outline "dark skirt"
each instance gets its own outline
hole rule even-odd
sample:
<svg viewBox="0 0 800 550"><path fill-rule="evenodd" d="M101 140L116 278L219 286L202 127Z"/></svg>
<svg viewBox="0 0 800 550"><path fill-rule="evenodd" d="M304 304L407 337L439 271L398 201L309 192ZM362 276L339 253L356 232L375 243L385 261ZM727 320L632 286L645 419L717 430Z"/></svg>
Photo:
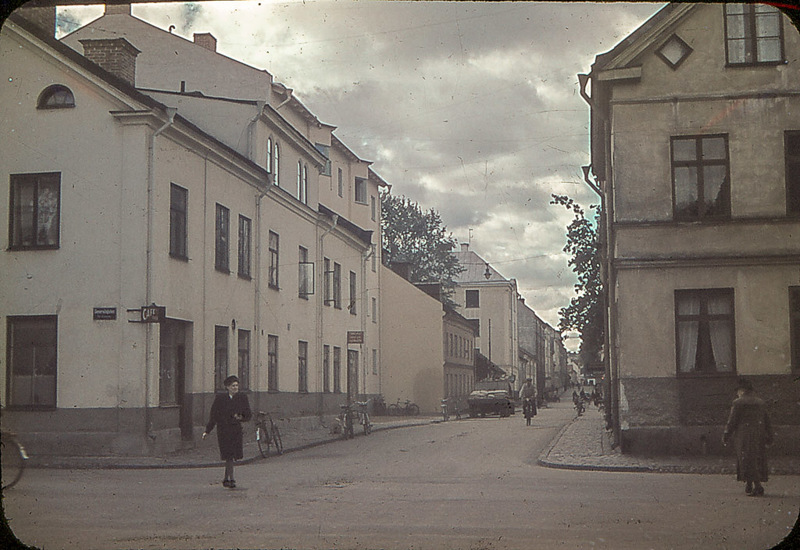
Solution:
<svg viewBox="0 0 800 550"><path fill-rule="evenodd" d="M737 480L748 482L768 482L768 466L763 428L759 426L750 426L746 425L741 425L735 436L734 440L737 457Z"/></svg>

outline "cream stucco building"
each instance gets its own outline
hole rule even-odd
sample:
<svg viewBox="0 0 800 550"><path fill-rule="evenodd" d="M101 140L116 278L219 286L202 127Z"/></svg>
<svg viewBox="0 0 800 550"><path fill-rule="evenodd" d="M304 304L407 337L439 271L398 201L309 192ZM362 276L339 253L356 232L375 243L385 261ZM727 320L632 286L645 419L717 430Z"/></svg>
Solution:
<svg viewBox="0 0 800 550"><path fill-rule="evenodd" d="M592 172L604 198L609 328L608 355L615 423L624 449L635 452L720 452L720 437L738 375L749 376L766 401L778 432L776 448L798 450L796 434L799 418L797 373L800 368L800 239L800 72L797 65L800 37L789 19L772 6L753 4L694 4L670 3L608 53L598 55L589 75L581 75L584 94L592 109Z"/></svg>
<svg viewBox="0 0 800 550"><path fill-rule="evenodd" d="M0 373L4 424L20 430L34 452L142 454L171 449L191 440L206 420L211 400L227 374L238 374L254 408L289 416L334 413L349 391L354 398L379 394L381 375L379 313L380 217L377 189L388 185L291 94L268 74L215 53L213 36L200 34L191 42L132 17L128 7L110 6L107 14L60 42L16 13L4 23L0 37L0 65L7 76L0 85L3 113L3 146L0 150L0 180L8 200L0 202L0 216L9 229L8 246L0 263L2 279L0 311L7 336L0 344L7 363ZM181 64L165 63L164 48L180 54ZM360 343L348 345L348 333L361 334Z"/></svg>

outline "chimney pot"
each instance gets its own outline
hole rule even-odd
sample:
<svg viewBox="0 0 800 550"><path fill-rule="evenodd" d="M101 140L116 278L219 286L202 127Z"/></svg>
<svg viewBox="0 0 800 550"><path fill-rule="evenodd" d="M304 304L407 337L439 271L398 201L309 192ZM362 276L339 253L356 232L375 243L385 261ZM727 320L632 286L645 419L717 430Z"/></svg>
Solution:
<svg viewBox="0 0 800 550"><path fill-rule="evenodd" d="M193 35L194 43L213 52L216 52L216 48L217 42L216 38L210 33L194 33Z"/></svg>

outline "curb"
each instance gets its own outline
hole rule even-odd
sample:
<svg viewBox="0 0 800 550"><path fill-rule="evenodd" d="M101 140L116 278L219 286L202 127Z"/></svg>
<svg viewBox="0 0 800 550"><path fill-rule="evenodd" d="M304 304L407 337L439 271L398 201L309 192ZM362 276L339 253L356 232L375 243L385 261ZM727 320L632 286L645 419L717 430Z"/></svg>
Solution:
<svg viewBox="0 0 800 550"><path fill-rule="evenodd" d="M37 464L39 458L37 457L28 462L27 467L37 469L66 469L87 470L94 469L117 470L191 469L210 468L217 468L225 466L223 461L191 463L145 464L130 464L91 462L92 458L82 461L80 456L77 462L71 462L65 457L54 457L55 463L50 464L46 463ZM283 455L335 442L344 439L338 435L283 449ZM427 420L412 423L383 426L373 425L373 432L421 426L442 421L440 420ZM265 457L256 455L244 458L236 462L237 466L248 465L257 462L267 460L277 455L272 455Z"/></svg>

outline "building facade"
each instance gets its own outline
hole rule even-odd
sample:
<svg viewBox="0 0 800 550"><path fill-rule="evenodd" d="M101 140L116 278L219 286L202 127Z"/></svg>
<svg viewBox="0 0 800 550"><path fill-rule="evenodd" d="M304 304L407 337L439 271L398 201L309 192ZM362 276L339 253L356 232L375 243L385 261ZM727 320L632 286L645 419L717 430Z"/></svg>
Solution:
<svg viewBox="0 0 800 550"><path fill-rule="evenodd" d="M608 369L616 429L624 450L634 452L721 452L720 438L738 375L748 376L765 399L778 432L775 451L799 451L795 434L800 420L797 402L800 337L799 319L800 217L800 72L797 67L800 38L791 21L773 6L750 4L674 4L669 4L607 54L598 55L589 75L581 75L582 93L592 107L592 173L604 200L604 236L607 245L608 339Z"/></svg>
<svg viewBox="0 0 800 550"><path fill-rule="evenodd" d="M0 31L1 65L9 77L0 90L6 110L0 160L2 188L8 199L0 204L0 214L9 229L7 250L3 253L1 312L6 334L0 345L7 362L0 375L4 425L19 430L34 453L150 454L190 444L206 421L211 401L227 375L237 373L254 409L269 410L281 417L333 413L346 398L380 393L379 215L370 201L386 183L353 153L268 74L215 53L211 35L196 36L194 43L143 23L118 6L109 6L107 15L61 42L15 13ZM164 44L186 61L186 66L164 66ZM360 333L359 344L349 344L348 333ZM159 79L178 78L171 87Z"/></svg>
<svg viewBox="0 0 800 550"><path fill-rule="evenodd" d="M444 306L443 329L444 373L444 384L443 397L448 399L449 410L467 410L466 398L474 388L475 376L475 345L477 333L477 322L464 317L451 308Z"/></svg>

